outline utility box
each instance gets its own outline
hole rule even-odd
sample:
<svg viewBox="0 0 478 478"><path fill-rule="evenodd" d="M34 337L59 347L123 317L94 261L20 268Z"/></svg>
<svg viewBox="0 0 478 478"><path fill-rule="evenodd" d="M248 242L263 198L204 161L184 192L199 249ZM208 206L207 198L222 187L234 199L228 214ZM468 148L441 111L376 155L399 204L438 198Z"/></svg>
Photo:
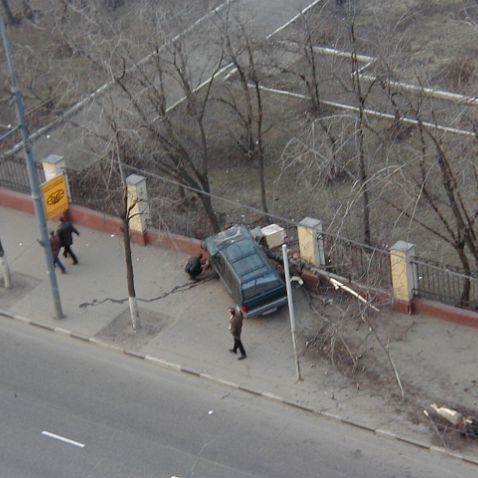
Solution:
<svg viewBox="0 0 478 478"><path fill-rule="evenodd" d="M317 267L325 266L325 259L322 232L322 226L321 221L310 217L306 217L298 224L298 234L300 254L302 260Z"/></svg>
<svg viewBox="0 0 478 478"><path fill-rule="evenodd" d="M270 249L281 246L284 243L286 235L285 229L276 224L272 224L261 228L262 235L267 247Z"/></svg>

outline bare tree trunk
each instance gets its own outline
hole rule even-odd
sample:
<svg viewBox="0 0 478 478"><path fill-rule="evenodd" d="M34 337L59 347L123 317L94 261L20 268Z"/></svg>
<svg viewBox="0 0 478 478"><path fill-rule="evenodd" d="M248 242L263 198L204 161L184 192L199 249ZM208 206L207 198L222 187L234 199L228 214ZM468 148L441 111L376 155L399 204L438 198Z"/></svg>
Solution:
<svg viewBox="0 0 478 478"><path fill-rule="evenodd" d="M311 99L311 112L314 118L319 117L321 108L320 101L320 96L318 72L318 66L315 57L312 35L309 23L304 17L304 27L306 31L306 36L304 44L304 55L307 62L308 68L310 74L309 78L305 73L299 75L305 84Z"/></svg>
<svg viewBox="0 0 478 478"><path fill-rule="evenodd" d="M365 119L364 114L366 97L362 91L360 78L359 67L356 50L356 40L354 28L354 22L352 21L350 29L352 48L351 63L352 61L352 73L354 88L357 100L359 111L357 131L357 144L359 164L359 177L363 203L363 222L364 242L371 245L370 207L370 203L368 185L368 177L364 145L364 123Z"/></svg>
<svg viewBox="0 0 478 478"><path fill-rule="evenodd" d="M123 220L123 240L125 256L125 260L127 273L127 283L130 312L131 322L133 330L136 331L139 327L139 314L136 297L134 278L134 273L131 248L131 241L129 233L129 219L127 216L122 218Z"/></svg>
<svg viewBox="0 0 478 478"><path fill-rule="evenodd" d="M123 197L121 214L123 238L125 263L126 264L127 280L128 296L131 322L133 330L136 331L140 328L140 320L136 297L134 278L134 271L132 257L129 222L131 218L131 212L137 203L129 204L128 195L128 190L124 171L121 160L121 147L119 143L119 132L114 121L111 125L115 135L116 157L117 165L121 180Z"/></svg>
<svg viewBox="0 0 478 478"><path fill-rule="evenodd" d="M4 11L7 19L7 23L12 25L17 23L18 19L14 16L10 7L8 0L1 0L3 8Z"/></svg>
<svg viewBox="0 0 478 478"><path fill-rule="evenodd" d="M268 213L265 179L265 163L263 141L263 109L260 85L255 66L251 47L248 43L249 62L250 62L252 80L255 88L257 107L257 132L258 154L259 169L260 173L259 175L260 183L262 208L265 213Z"/></svg>
<svg viewBox="0 0 478 478"><path fill-rule="evenodd" d="M212 228L213 228L214 232L219 232L221 228L220 227L217 215L213 207L210 195L203 194L199 194L200 199L207 215Z"/></svg>

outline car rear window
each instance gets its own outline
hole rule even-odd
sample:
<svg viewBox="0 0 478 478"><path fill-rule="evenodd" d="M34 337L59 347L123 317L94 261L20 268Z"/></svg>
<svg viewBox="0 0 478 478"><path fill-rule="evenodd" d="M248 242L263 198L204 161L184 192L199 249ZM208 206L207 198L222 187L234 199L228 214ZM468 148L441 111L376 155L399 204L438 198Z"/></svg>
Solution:
<svg viewBox="0 0 478 478"><path fill-rule="evenodd" d="M264 262L258 254L255 254L241 259L234 262L233 266L237 274L241 277L243 277L252 272L265 268Z"/></svg>
<svg viewBox="0 0 478 478"><path fill-rule="evenodd" d="M276 289L282 286L281 282L271 275L270 277L261 277L254 280L248 282L244 284L242 289L243 293L243 299L246 300L251 299L268 291Z"/></svg>
<svg viewBox="0 0 478 478"><path fill-rule="evenodd" d="M259 254L253 242L248 240L244 240L230 245L225 252L225 254L228 260L232 265L237 274L241 277L261 269L265 267L264 260Z"/></svg>

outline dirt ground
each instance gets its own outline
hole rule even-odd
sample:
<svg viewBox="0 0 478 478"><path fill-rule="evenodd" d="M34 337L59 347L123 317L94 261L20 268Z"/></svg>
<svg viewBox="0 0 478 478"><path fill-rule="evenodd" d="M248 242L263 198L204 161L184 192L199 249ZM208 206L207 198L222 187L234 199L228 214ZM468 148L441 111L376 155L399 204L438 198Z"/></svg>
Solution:
<svg viewBox="0 0 478 478"><path fill-rule="evenodd" d="M137 61L150 53L144 23L151 18L147 5L155 6L156 20L161 23L165 37L217 6L220 0L196 0L193 7L185 0L162 0L160 6L149 0L94 0L87 2L80 0L69 1L70 7L66 7L67 3L56 0L8 0L9 4L17 22L6 27L12 51L19 87L24 97L27 121L31 132L50 122L61 113L103 84L110 80L111 74L99 56L97 43L105 44L121 30L121 44L111 44L111 48L125 48ZM16 115L14 105L9 98L9 84L3 48L0 48L0 135L8 124L16 124ZM14 144L12 140L2 141L2 149Z"/></svg>
<svg viewBox="0 0 478 478"><path fill-rule="evenodd" d="M350 9L354 4L355 26L358 54L380 57L387 62L398 80L416 83L418 78L423 83L438 88L474 95L476 91L476 84L478 73L477 44L478 32L478 5L475 0L435 0L424 2L420 0L410 0L406 2L397 2L393 0L370 0L354 1L350 0L345 2L343 7L337 6L335 1L322 2L312 13L309 19L314 37L320 45L350 51ZM282 34L283 38L292 39L302 36L303 32L293 26Z"/></svg>
<svg viewBox="0 0 478 478"><path fill-rule="evenodd" d="M473 446L474 440L463 436L449 424L433 413L430 407L432 403L453 408L471 416L478 416L478 377L474 370L474 333L465 327L422 316L408 316L391 312L369 313L366 322L362 319L356 302L333 291L322 289L320 293L321 302L306 292L306 299L317 313L306 319L301 315L301 327L302 359L308 363L330 363L326 375L332 388L338 391L343 388L351 395L362 390L385 399L395 410L397 417L405 417L414 424L420 423L430 429L435 444L458 450L463 450ZM403 389L403 398L396 377L396 371ZM431 420L424 415L424 410L429 411ZM323 304L324 297L329 301L328 305ZM393 361L394 371L387 353ZM343 316L339 310L346 312Z"/></svg>

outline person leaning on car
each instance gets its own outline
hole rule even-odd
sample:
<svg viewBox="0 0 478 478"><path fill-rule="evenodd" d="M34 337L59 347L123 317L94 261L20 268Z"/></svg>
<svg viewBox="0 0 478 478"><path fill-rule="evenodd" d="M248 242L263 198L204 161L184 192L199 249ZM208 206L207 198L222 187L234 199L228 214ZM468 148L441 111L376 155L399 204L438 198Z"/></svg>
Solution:
<svg viewBox="0 0 478 478"><path fill-rule="evenodd" d="M185 270L189 275L191 280L197 280L199 275L209 267L209 260L205 259L202 253L198 255L190 257L186 265Z"/></svg>

